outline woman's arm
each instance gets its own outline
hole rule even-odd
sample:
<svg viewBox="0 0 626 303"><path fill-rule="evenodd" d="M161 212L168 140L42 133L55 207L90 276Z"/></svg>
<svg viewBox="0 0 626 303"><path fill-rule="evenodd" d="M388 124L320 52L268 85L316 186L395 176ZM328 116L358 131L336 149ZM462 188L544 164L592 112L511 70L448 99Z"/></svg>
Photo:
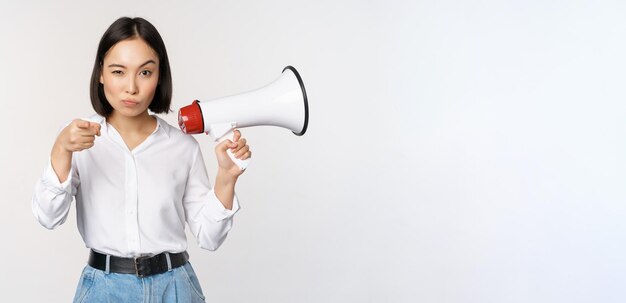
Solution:
<svg viewBox="0 0 626 303"><path fill-rule="evenodd" d="M59 134L51 151L50 160L43 173L36 185L34 194L31 203L33 213L41 225L49 229L52 229L64 223L68 215L73 197L76 193L77 188L80 182L77 172L72 166L72 160L73 152L92 147L96 135L99 135L100 125L96 123L80 120L74 120L65 127Z"/></svg>
<svg viewBox="0 0 626 303"><path fill-rule="evenodd" d="M239 210L239 204L234 190L237 179L244 172L234 164L225 151L230 148L241 157L250 157L249 147L247 147L245 139L239 139L241 134L237 131L233 141L227 140L217 145L216 150L219 166L214 188L211 188L202 155L198 145L197 151L186 185L185 193L183 199L183 205L185 209L185 218L192 232L197 239L200 247L209 250L215 250L221 246L232 226L234 214Z"/></svg>
<svg viewBox="0 0 626 303"><path fill-rule="evenodd" d="M235 193L234 190L237 178L232 176L220 169L219 168L214 187L215 194L220 201L224 206L227 210L232 210L233 205L233 201Z"/></svg>
<svg viewBox="0 0 626 303"><path fill-rule="evenodd" d="M251 152L246 139L241 137L241 132L235 129L233 140L226 140L215 147L219 167L214 188L216 195L226 209L232 209L232 203L234 196L234 189L238 178L244 171L239 168L229 157L226 151L230 149L236 158L244 160L251 157Z"/></svg>

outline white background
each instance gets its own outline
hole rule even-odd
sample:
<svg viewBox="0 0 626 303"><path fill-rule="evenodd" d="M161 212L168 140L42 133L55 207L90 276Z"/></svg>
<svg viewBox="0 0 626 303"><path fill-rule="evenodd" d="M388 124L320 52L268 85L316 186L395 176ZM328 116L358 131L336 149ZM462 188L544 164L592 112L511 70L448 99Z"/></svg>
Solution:
<svg viewBox="0 0 626 303"><path fill-rule="evenodd" d="M92 115L87 89L98 42L107 27L120 16L142 16L158 28L168 48L174 80L174 111L196 99L204 100L254 89L275 79L285 65L294 65L302 74L309 97L311 118L308 133L300 138L283 129L267 127L243 129L254 152L253 162L236 187L243 206L224 245L215 253L198 249L194 238L189 238L190 254L209 302L626 302L626 145L624 140L626 128L626 1L298 1L277 0L271 1L141 1L17 1L0 3L0 158L2 195L0 217L0 292L4 302L70 302L88 253L77 231L74 209L66 223L52 232L38 225L29 207L34 185L43 170L58 128L67 120ZM212 140L199 135L211 177L216 171ZM175 112L164 117L175 124Z"/></svg>

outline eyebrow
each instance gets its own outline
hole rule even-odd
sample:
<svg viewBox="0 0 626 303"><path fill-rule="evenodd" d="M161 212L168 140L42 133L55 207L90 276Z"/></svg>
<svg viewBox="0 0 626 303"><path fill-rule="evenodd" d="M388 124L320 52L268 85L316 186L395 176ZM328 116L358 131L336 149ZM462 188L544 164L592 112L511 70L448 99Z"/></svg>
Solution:
<svg viewBox="0 0 626 303"><path fill-rule="evenodd" d="M126 68L126 66L119 64L111 64L107 66L110 67L115 67ZM156 64L157 63L153 60L149 60L139 66L140 67L142 67L150 63Z"/></svg>

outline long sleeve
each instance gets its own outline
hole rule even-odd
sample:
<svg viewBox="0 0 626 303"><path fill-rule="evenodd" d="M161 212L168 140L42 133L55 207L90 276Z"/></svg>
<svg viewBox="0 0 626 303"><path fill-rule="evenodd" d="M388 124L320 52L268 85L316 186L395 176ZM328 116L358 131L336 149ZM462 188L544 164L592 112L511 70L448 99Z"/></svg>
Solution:
<svg viewBox="0 0 626 303"><path fill-rule="evenodd" d="M185 211L185 218L197 240L201 248L207 249L213 251L219 248L225 239L233 223L233 216L240 208L236 194L234 197L232 210L226 209L216 196L210 184L202 154L198 147L188 178L183 199L183 204Z"/></svg>
<svg viewBox="0 0 626 303"><path fill-rule="evenodd" d="M72 161L72 166L68 178L65 182L61 183L55 173L50 160L42 175L35 186L35 192L32 199L32 209L33 213L40 224L48 229L53 229L64 223L67 218L73 197L76 193L77 188L80 182L78 175L74 166L74 161Z"/></svg>

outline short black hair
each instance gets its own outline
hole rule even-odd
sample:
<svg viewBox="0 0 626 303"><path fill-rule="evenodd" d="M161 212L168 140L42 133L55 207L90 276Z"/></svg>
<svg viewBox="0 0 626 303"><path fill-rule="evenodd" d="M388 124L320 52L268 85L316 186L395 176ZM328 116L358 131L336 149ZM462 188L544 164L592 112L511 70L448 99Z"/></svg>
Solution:
<svg viewBox="0 0 626 303"><path fill-rule="evenodd" d="M165 45L160 35L156 29L151 23L144 19L139 17L133 18L125 17L121 17L111 24L102 37L99 44L90 83L90 97L92 105L95 111L102 116L109 117L114 110L107 100L104 93L103 86L100 82L100 78L103 68L104 57L108 50L118 42L129 39L138 38L143 40L157 53L159 60L159 80L154 97L148 109L155 113L167 113L171 111L172 84L170 67Z"/></svg>

